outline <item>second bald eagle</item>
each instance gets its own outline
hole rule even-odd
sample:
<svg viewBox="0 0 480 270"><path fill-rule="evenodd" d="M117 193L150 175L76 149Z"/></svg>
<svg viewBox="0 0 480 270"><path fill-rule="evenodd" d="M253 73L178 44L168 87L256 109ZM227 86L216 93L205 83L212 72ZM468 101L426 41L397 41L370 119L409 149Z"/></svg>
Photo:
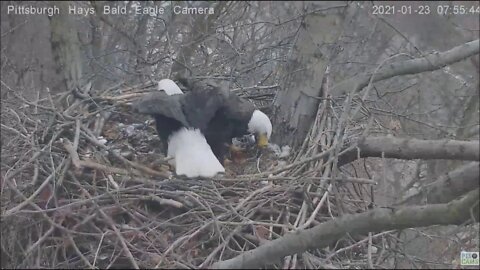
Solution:
<svg viewBox="0 0 480 270"><path fill-rule="evenodd" d="M175 158L176 173L179 175L183 174L189 177L211 177L218 173L224 173L223 162L232 138L241 136L251 133L255 135L258 146L263 147L267 145L272 132L272 125L268 117L262 112L256 109L252 103L239 97L227 90L212 85L190 86L192 90L185 94L181 90L172 80L164 79L159 82L158 89L165 91L149 94L133 104L134 109L139 113L152 115L155 119L157 131L167 149L168 155Z"/></svg>

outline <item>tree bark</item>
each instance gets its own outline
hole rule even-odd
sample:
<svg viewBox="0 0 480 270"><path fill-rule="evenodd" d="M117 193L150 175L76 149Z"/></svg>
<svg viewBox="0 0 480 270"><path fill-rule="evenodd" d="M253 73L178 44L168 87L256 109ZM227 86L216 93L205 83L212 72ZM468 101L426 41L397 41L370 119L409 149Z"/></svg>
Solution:
<svg viewBox="0 0 480 270"><path fill-rule="evenodd" d="M358 149L354 149L339 157L339 167L355 160L359 157L379 157L403 159L407 160L418 159L439 159L462 160L476 161L480 160L479 141L436 140L404 139L391 137L368 137L358 143Z"/></svg>
<svg viewBox="0 0 480 270"><path fill-rule="evenodd" d="M275 129L273 133L272 141L282 145L287 144L296 148L302 143L315 117L321 95L321 87L325 71L330 59L333 50L332 46L326 46L329 44L335 44L343 28L342 24L343 20L339 15L335 14L322 15L316 14L312 14L306 16L299 30L297 41L293 48L293 58L288 62L288 66L285 71L286 75L282 84L282 88L274 101L274 116L273 120Z"/></svg>
<svg viewBox="0 0 480 270"><path fill-rule="evenodd" d="M81 59L80 44L77 33L76 28L73 24L72 18L76 16L69 15L67 12L59 12L61 13L51 17L50 23L51 27L51 44L55 62L57 66L56 71L63 79L66 90L73 90L80 86L80 80L82 76L82 64ZM62 11L67 11L70 3L69 1L59 1L54 4Z"/></svg>

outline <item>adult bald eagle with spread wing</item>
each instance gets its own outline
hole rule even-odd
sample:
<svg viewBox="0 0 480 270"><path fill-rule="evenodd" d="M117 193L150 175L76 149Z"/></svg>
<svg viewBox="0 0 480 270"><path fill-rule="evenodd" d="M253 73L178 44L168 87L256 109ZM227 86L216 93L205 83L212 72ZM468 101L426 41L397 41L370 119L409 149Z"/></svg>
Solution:
<svg viewBox="0 0 480 270"><path fill-rule="evenodd" d="M133 104L133 108L139 113L152 115L155 119L157 132L167 148L167 155L174 158L176 174L191 177L212 177L218 173L223 173L224 169L222 165L232 138L242 136L250 133L254 133L258 146L265 148L271 135L272 127L270 120L264 113L256 109L252 103L239 97L227 90L214 85L186 85L191 88L185 95L173 80L165 79L158 82L158 89L163 91L149 94Z"/></svg>

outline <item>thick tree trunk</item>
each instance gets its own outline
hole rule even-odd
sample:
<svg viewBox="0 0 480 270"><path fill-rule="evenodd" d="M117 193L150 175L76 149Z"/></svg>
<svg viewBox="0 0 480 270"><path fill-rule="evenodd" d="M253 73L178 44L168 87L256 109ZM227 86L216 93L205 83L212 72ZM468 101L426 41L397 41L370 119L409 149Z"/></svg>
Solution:
<svg viewBox="0 0 480 270"><path fill-rule="evenodd" d="M82 77L82 69L80 45L76 29L73 25L72 18L75 17L70 15L66 12L59 12L61 13L51 17L50 26L51 24L51 44L55 62L57 66L56 71L63 79L66 90L72 90L79 86L81 75ZM55 2L55 4L60 10L64 11L68 10L69 2L65 1Z"/></svg>
<svg viewBox="0 0 480 270"><path fill-rule="evenodd" d="M311 14L306 16L297 37L293 50L292 58L285 71L286 75L281 90L278 94L274 102L274 131L272 141L279 144L286 144L296 147L302 143L315 117L321 95L321 87L325 71L332 53L332 44L335 44L342 30L342 26L343 18L336 14L323 15L315 14Z"/></svg>

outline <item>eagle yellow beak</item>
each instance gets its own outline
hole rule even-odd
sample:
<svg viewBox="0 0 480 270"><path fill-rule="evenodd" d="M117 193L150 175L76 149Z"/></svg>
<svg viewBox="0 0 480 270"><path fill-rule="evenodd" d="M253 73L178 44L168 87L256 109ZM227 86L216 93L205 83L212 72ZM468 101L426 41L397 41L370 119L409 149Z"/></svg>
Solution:
<svg viewBox="0 0 480 270"><path fill-rule="evenodd" d="M258 137L257 145L262 148L267 146L268 144L268 138L266 134L260 134Z"/></svg>

